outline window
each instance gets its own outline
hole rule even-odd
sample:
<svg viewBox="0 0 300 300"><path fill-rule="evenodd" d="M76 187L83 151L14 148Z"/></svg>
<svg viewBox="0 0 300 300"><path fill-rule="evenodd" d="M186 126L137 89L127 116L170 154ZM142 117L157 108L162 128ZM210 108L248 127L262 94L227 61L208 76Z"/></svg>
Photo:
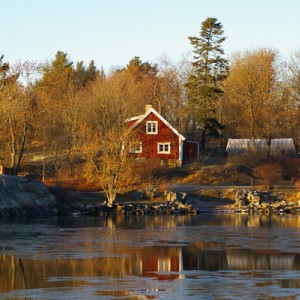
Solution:
<svg viewBox="0 0 300 300"><path fill-rule="evenodd" d="M130 143L130 153L142 153L142 142L132 142L134 143Z"/></svg>
<svg viewBox="0 0 300 300"><path fill-rule="evenodd" d="M171 263L170 258L158 258L158 264L157 262L158 267L156 268L158 268L158 272L170 272L171 270Z"/></svg>
<svg viewBox="0 0 300 300"><path fill-rule="evenodd" d="M170 154L170 142L165 142L167 143L158 143L158 153L161 154Z"/></svg>
<svg viewBox="0 0 300 300"><path fill-rule="evenodd" d="M146 133L149 134L157 134L158 132L158 122L156 121L147 121L146 124Z"/></svg>

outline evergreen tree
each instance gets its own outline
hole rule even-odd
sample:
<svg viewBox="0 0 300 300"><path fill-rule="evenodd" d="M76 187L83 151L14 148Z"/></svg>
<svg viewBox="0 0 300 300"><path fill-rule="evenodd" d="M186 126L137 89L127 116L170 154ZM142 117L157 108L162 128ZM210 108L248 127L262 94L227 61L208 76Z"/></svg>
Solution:
<svg viewBox="0 0 300 300"><path fill-rule="evenodd" d="M142 62L142 60L137 56L136 56L132 59L131 59L124 70L128 73L128 75L132 76L138 81L147 78L155 77L156 76L158 71L157 66L156 64L152 65L148 62Z"/></svg>
<svg viewBox="0 0 300 300"><path fill-rule="evenodd" d="M73 63L68 60L67 54L61 51L57 51L55 58L51 63L46 65L43 69L43 75L40 81L41 85L51 88L51 93L52 98L61 99L63 94L65 93L69 86L73 83L74 79L74 74Z"/></svg>
<svg viewBox="0 0 300 300"><path fill-rule="evenodd" d="M222 48L222 43L227 39L223 35L224 32L222 24L215 18L207 18L202 24L199 37L189 37L190 42L194 47L194 53L191 72L188 77L186 84L188 101L188 106L191 116L191 120L190 129L191 135L199 135L199 131L202 132L201 136L202 148L205 148L205 130L209 128L213 123L218 127L213 129L209 132L220 132L221 128L218 116L218 108L220 97L223 93L222 86L222 81L226 78L228 71L228 62L224 57L224 52ZM211 122L214 118L217 122Z"/></svg>
<svg viewBox="0 0 300 300"><path fill-rule="evenodd" d="M76 86L79 88L86 86L87 83L93 81L99 76L100 76L100 72L97 69L93 60L91 60L88 66L89 67L85 67L83 61L77 62L75 71L75 75L76 79L75 78Z"/></svg>
<svg viewBox="0 0 300 300"><path fill-rule="evenodd" d="M9 64L4 62L3 61L4 55L1 55L0 58L0 72L1 74L7 72L9 68Z"/></svg>
<svg viewBox="0 0 300 300"><path fill-rule="evenodd" d="M1 90L5 82L6 76L6 72L8 71L9 67L8 63L4 63L3 61L4 55L1 55L0 58L0 88Z"/></svg>
<svg viewBox="0 0 300 300"><path fill-rule="evenodd" d="M6 84L11 83L15 83L17 80L19 76L19 74L9 74L10 67L9 63L5 62L3 62L4 55L1 55L0 58L0 91Z"/></svg>

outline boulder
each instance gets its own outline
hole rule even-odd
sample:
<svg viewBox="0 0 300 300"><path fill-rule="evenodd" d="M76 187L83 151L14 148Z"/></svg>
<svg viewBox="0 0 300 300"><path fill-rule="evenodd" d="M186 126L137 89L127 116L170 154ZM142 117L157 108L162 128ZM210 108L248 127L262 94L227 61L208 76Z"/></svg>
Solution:
<svg viewBox="0 0 300 300"><path fill-rule="evenodd" d="M248 201L251 206L251 204L254 205L258 206L260 203L260 196L256 193L250 193L252 192L248 193L247 198Z"/></svg>
<svg viewBox="0 0 300 300"><path fill-rule="evenodd" d="M170 202L174 202L177 198L177 194L174 192L167 192L165 195L165 199Z"/></svg>
<svg viewBox="0 0 300 300"><path fill-rule="evenodd" d="M178 201L182 201L186 200L186 198L187 194L183 192L177 192L176 195L176 200Z"/></svg>
<svg viewBox="0 0 300 300"><path fill-rule="evenodd" d="M25 216L30 215L30 216L42 214L42 215L57 214L56 205L56 200L54 196L49 191L47 187L42 183L32 178L16 176L0 175L0 216L17 216L21 215Z"/></svg>

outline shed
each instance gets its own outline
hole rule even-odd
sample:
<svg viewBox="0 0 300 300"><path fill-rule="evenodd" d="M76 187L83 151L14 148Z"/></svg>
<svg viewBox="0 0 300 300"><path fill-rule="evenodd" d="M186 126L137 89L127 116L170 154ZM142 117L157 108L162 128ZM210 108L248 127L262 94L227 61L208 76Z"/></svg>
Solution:
<svg viewBox="0 0 300 300"><path fill-rule="evenodd" d="M199 151L200 145L199 147L199 142L185 140L183 143L183 162L194 162L198 160L199 158Z"/></svg>
<svg viewBox="0 0 300 300"><path fill-rule="evenodd" d="M281 156L288 155L296 155L296 151L293 140L292 138L275 138L277 139L272 139L270 145L270 155L274 156L278 156L283 155Z"/></svg>

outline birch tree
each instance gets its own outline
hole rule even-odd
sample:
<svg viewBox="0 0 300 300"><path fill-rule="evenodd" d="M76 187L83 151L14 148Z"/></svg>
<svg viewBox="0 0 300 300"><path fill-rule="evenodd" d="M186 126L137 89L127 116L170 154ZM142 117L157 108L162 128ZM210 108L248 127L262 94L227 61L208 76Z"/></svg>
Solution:
<svg viewBox="0 0 300 300"><path fill-rule="evenodd" d="M7 75L10 79L1 87L0 94L0 101L1 127L0 127L2 139L5 148L9 154L9 158L6 159L7 164L11 169L13 174L17 175L19 171L24 153L27 148L28 140L30 134L35 125L35 122L40 112L40 110L36 102L35 93L34 77L39 70L39 64L26 61L28 62L18 63L11 67L10 68Z"/></svg>
<svg viewBox="0 0 300 300"><path fill-rule="evenodd" d="M124 193L138 181L137 176L134 170L134 160L129 154L129 146L132 139L131 131L125 128L121 129L117 127L113 127L105 132L103 132L99 158L100 166L99 166L100 182L107 199L107 205L112 206L118 193Z"/></svg>

